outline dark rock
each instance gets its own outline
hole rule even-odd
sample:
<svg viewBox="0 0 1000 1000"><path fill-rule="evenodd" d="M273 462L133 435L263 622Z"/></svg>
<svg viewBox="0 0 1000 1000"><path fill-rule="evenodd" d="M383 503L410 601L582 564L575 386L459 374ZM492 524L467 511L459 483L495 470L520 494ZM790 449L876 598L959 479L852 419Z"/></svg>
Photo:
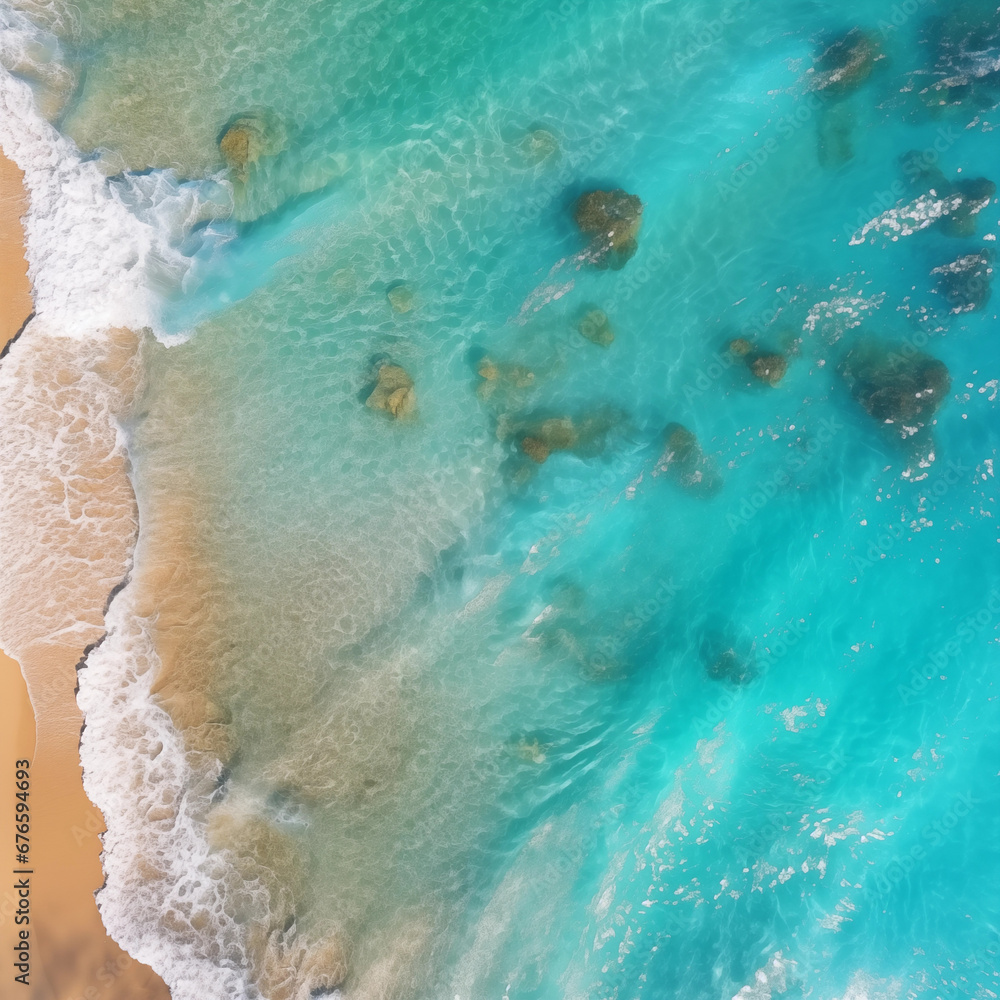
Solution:
<svg viewBox="0 0 1000 1000"><path fill-rule="evenodd" d="M786 357L776 351L757 348L749 339L739 337L730 341L727 346L727 351L732 358L742 358L752 375L758 380L772 386L777 386L785 376L788 365Z"/></svg>
<svg viewBox="0 0 1000 1000"><path fill-rule="evenodd" d="M639 198L619 189L610 191L593 191L585 193L577 202L574 211L574 218L582 233L590 238L588 255L592 263L599 268L620 269L637 251L637 237L641 224L643 205Z"/></svg>
<svg viewBox="0 0 1000 1000"><path fill-rule="evenodd" d="M749 683L759 675L759 669L756 654L756 641L754 636L744 629L735 629L726 619L713 616L705 627L699 647L699 656L708 676L715 680L737 685Z"/></svg>
<svg viewBox="0 0 1000 1000"><path fill-rule="evenodd" d="M852 349L842 364L841 369L854 397L872 417L882 423L894 426L903 437L908 437L930 422L949 392L951 383L950 376L943 362L903 344L895 351L881 345L867 342Z"/></svg>
<svg viewBox="0 0 1000 1000"><path fill-rule="evenodd" d="M772 386L776 386L780 383L787 371L787 361L783 355L772 353L758 353L748 357L749 366L752 373L756 378Z"/></svg>

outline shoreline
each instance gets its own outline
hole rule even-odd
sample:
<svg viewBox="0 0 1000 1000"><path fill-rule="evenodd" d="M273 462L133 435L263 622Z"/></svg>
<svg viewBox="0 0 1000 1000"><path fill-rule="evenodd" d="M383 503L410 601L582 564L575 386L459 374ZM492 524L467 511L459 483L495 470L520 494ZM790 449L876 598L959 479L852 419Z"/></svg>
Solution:
<svg viewBox="0 0 1000 1000"><path fill-rule="evenodd" d="M76 702L76 669L87 648L104 637L103 611L112 587L126 576L135 534L134 502L123 457L113 445L113 427L92 427L63 441L59 475L9 452L3 457L10 482L3 519L8 538L17 538L1 571L11 582L0 613L5 628L0 638L5 654L0 660L0 728L5 752L0 767L13 786L13 763L23 755L31 760L31 900L29 997L36 1000L170 1000L166 987L151 969L134 960L107 935L93 895L104 881L101 861L103 818L84 792L79 747L84 718ZM0 363L0 403L10 406L23 422L8 431L16 443L33 436L47 444L72 420L67 411L87 390L86 381L96 369L118 397L127 397L135 348L117 337L103 350L38 331L30 320L32 303L21 218L28 209L22 175L15 165L0 153L0 297L12 304L0 319L0 349L8 352ZM60 509L67 501L95 509L101 521L95 529L77 529ZM12 956L15 926L4 907L0 897L0 947ZM54 388L50 376L56 365L71 378ZM28 343L11 340L27 326ZM0 965L0 983L15 971ZM67 497L66 472L73 480L73 493Z"/></svg>

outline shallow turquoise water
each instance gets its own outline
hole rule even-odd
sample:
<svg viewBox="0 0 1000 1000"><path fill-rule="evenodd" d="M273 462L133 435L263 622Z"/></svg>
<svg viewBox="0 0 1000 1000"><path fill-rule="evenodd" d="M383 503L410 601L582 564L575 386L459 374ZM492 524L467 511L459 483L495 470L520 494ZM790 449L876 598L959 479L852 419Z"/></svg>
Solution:
<svg viewBox="0 0 1000 1000"><path fill-rule="evenodd" d="M993 243L1000 217L992 199L963 239L934 226L905 237L850 238L867 221L916 196L899 157L917 149L947 177L998 177L995 98L985 67L1000 58L1000 26L990 5L764 2L413 3L176 5L175 17L110 17L100 4L80 6L81 31L63 45L87 72L60 125L106 160L221 178L215 143L230 118L264 105L283 122L285 149L253 171L233 218L196 227L182 243L196 267L163 301L163 332L191 337L151 361L149 401L156 429L132 427L137 485L178 463L205 482L206 534L227 590L229 705L242 748L219 795L248 801L288 831L308 858L310 892L295 914L301 928L338 921L355 941L357 971L344 990L364 995L364 969L419 925L396 995L533 998L796 996L988 996L998 988L1000 803L996 674L1000 578L994 463L998 440L996 307L951 315L930 271ZM866 338L913 344L947 364L953 386L933 425L934 463L915 469L905 446L852 399L838 366ZM637 255L619 272L579 268L570 205L583 190L614 186L638 194L645 205ZM600 455L558 453L534 467L497 430L499 416L601 413L611 426ZM878 35L885 55L868 80L844 97L810 89L809 71L825 40L857 25ZM690 427L725 482L710 500L690 495L655 470L670 421ZM404 427L361 405L371 357L385 353L415 381L419 418ZM737 334L790 353L788 376L772 389L722 353ZM532 388L477 399L480 353L536 371ZM930 109L919 91L974 59L979 75L953 106ZM605 351L573 329L584 302L606 310L618 336ZM710 676L706 666L730 646L756 670L745 685ZM526 129L540 126L558 138L559 156L533 165L520 147ZM415 289L418 307L396 315L385 293L399 279ZM193 414L178 384L208 386ZM983 37L966 41L957 25L984 25ZM123 111L107 95L140 95Z"/></svg>

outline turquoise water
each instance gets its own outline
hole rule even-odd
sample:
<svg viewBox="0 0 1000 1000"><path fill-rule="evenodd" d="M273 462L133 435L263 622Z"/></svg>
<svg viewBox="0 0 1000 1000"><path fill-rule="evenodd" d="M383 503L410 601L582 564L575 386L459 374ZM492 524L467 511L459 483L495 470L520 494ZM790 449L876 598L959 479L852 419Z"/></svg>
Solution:
<svg viewBox="0 0 1000 1000"><path fill-rule="evenodd" d="M228 184L217 142L229 121L248 112L273 116L276 150L235 181L234 213L190 227L178 244L194 263L182 286L164 291L161 331L185 342L150 354L148 398L129 432L140 504L152 504L178 468L200 485L198 536L223 585L211 594L230 640L211 652L239 749L220 778L212 809L237 803L286 832L304 860L307 886L277 924L285 935L336 926L353 946L345 996L516 998L993 996L1000 978L1000 772L996 670L1000 591L994 462L998 445L996 303L954 313L931 271L994 245L1000 214L992 196L961 236L939 222L905 235L877 217L960 178L997 178L1000 27L993 4L571 0L280 4L80 5L62 58L81 73L58 125L105 165ZM859 406L841 369L873 341L943 360L952 384L931 425L906 441ZM581 266L572 204L591 188L623 188L644 202L638 253L619 271ZM848 92L813 87L825 45L856 26L876 38L883 58ZM534 465L516 445L531 420L565 416L600 425L600 441ZM671 421L691 429L723 485L707 499L684 489L660 460ZM401 364L415 383L417 417L399 422L364 405L373 357ZM788 373L775 388L757 381L726 346L736 336L787 356ZM484 389L476 368L482 355L535 372L529 385ZM606 311L617 335L605 349L576 332L582 308ZM544 128L559 150L535 163L524 136ZM395 313L385 293L402 280L417 296L411 312ZM185 996L176 956L158 969ZM941 176L917 180L908 151ZM736 676L711 669L730 648Z"/></svg>

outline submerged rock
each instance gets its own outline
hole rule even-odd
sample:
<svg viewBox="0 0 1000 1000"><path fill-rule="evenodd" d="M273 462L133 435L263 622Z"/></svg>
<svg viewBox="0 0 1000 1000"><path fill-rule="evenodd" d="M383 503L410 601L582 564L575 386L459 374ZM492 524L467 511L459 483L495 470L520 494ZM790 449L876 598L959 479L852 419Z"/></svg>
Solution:
<svg viewBox="0 0 1000 1000"><path fill-rule="evenodd" d="M391 286L386 293L386 297L395 313L404 314L413 310L416 305L416 296L411 286L404 282L400 282Z"/></svg>
<svg viewBox="0 0 1000 1000"><path fill-rule="evenodd" d="M535 384L535 373L524 366L499 363L487 356L481 359L477 367L477 372L480 377L489 383L508 384L515 388L528 388Z"/></svg>
<svg viewBox="0 0 1000 1000"><path fill-rule="evenodd" d="M375 374L373 387L366 400L366 405L371 408L383 410L396 419L405 419L413 416L416 409L416 398L413 381L404 369L397 365L385 362L379 365Z"/></svg>
<svg viewBox="0 0 1000 1000"><path fill-rule="evenodd" d="M533 164L539 164L548 159L557 157L560 151L559 142L555 135L544 127L536 126L527 131L521 143L521 149L527 161Z"/></svg>
<svg viewBox="0 0 1000 1000"><path fill-rule="evenodd" d="M929 423L944 401L950 389L951 379L944 363L905 344L894 351L881 344L866 343L852 349L841 365L841 372L847 381L853 396L875 420L896 428L903 437L909 437Z"/></svg>
<svg viewBox="0 0 1000 1000"><path fill-rule="evenodd" d="M829 44L817 58L814 65L815 77L814 85L816 90L824 90L836 95L845 95L859 88L871 75L877 62L884 58L878 36L873 33L867 33L858 28L852 29Z"/></svg>
<svg viewBox="0 0 1000 1000"><path fill-rule="evenodd" d="M606 313L597 307L587 306L577 325L578 332L589 341L602 347L609 347L615 338L614 330Z"/></svg>
<svg viewBox="0 0 1000 1000"><path fill-rule="evenodd" d="M352 300L356 297L358 284L356 274L351 268L345 267L337 270L331 275L330 284L335 293L338 297L348 301Z"/></svg>
<svg viewBox="0 0 1000 1000"><path fill-rule="evenodd" d="M574 211L574 219L582 233L592 239L587 251L592 263L599 268L620 269L637 251L637 237L641 224L643 205L639 198L620 189L610 191L597 190L585 193L577 202Z"/></svg>
<svg viewBox="0 0 1000 1000"><path fill-rule="evenodd" d="M697 497L706 498L713 496L721 489L722 479L714 462L704 454L694 434L682 425L671 422L664 431L665 449L658 462L656 471L667 476L684 490Z"/></svg>
<svg viewBox="0 0 1000 1000"><path fill-rule="evenodd" d="M740 685L747 683L756 678L758 671L752 654L738 652L734 645L725 645L718 642L710 641L702 645L702 656L707 674L714 679Z"/></svg>
<svg viewBox="0 0 1000 1000"><path fill-rule="evenodd" d="M580 439L572 420L567 417L546 419L532 429L530 433L522 437L520 443L521 450L534 461L540 464L544 463L552 452L573 449Z"/></svg>
<svg viewBox="0 0 1000 1000"><path fill-rule="evenodd" d="M516 741L515 748L518 758L534 764L543 764L546 760L546 751L550 748L548 744L543 744L536 738L522 737Z"/></svg>
<svg viewBox="0 0 1000 1000"><path fill-rule="evenodd" d="M752 343L748 340L744 338L736 338L728 343L728 352L737 357L744 357L750 354L753 349Z"/></svg>
<svg viewBox="0 0 1000 1000"><path fill-rule="evenodd" d="M226 131L219 143L220 150L230 167L242 171L248 163L255 162L259 155L254 146L256 145L254 132L247 128L235 125Z"/></svg>
<svg viewBox="0 0 1000 1000"><path fill-rule="evenodd" d="M522 438L520 444L521 451L537 464L543 464L548 458L551 452L551 447L541 439L530 435Z"/></svg>
<svg viewBox="0 0 1000 1000"><path fill-rule="evenodd" d="M938 287L947 300L951 311L957 313L980 310L985 307L990 298L993 258L989 250L965 255L948 264L935 269L930 273L940 275Z"/></svg>
<svg viewBox="0 0 1000 1000"><path fill-rule="evenodd" d="M228 166L240 180L246 181L249 167L257 163L262 157L275 155L284 147L286 140L285 131L278 118L270 111L260 110L239 116L229 122L219 140L219 149Z"/></svg>
<svg viewBox="0 0 1000 1000"><path fill-rule="evenodd" d="M482 402L491 402L496 408L518 407L536 386L536 376L534 371L522 365L502 363L484 354L475 367L480 380L476 388L477 395Z"/></svg>
<svg viewBox="0 0 1000 1000"><path fill-rule="evenodd" d="M821 111L817 122L818 158L822 167L829 169L838 169L854 158L853 137L853 117L848 104L836 104Z"/></svg>

